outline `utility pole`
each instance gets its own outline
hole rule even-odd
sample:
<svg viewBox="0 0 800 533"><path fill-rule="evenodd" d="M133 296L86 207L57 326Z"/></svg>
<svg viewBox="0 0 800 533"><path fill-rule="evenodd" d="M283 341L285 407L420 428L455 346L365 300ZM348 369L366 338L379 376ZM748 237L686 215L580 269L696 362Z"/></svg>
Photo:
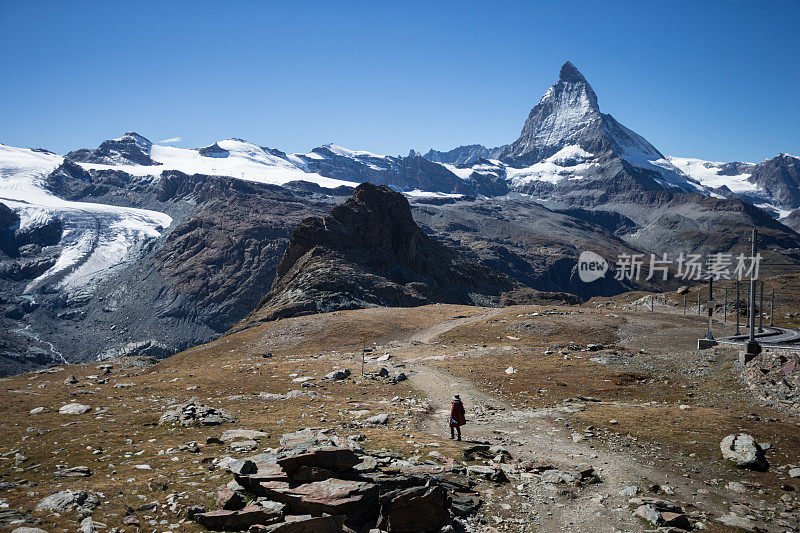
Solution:
<svg viewBox="0 0 800 533"><path fill-rule="evenodd" d="M749 339L746 348L746 353L745 362L747 362L747 355L751 359L762 351L760 345L755 339L755 309L756 287L756 280L753 274L754 270L752 263L751 263L750 278L749 305ZM755 261L757 250L757 242L758 238L757 229L753 227L751 242L751 262Z"/></svg>
<svg viewBox="0 0 800 533"><path fill-rule="evenodd" d="M770 315L770 326L774 325L773 319L774 315L774 298L775 294L774 287L771 291Z"/></svg>
<svg viewBox="0 0 800 533"><path fill-rule="evenodd" d="M727 288L728 287L724 288L724 298L723 313L723 317L724 323L727 323Z"/></svg>
<svg viewBox="0 0 800 533"><path fill-rule="evenodd" d="M708 296L707 303L708 325L708 330L707 337L709 340L713 340L712 327L712 318L714 306L713 293L713 278L710 274L709 279Z"/></svg>
<svg viewBox="0 0 800 533"><path fill-rule="evenodd" d="M740 331L740 289L739 282L738 278L735 282L736 292L736 302L735 306L736 318L736 334L737 336L741 334Z"/></svg>

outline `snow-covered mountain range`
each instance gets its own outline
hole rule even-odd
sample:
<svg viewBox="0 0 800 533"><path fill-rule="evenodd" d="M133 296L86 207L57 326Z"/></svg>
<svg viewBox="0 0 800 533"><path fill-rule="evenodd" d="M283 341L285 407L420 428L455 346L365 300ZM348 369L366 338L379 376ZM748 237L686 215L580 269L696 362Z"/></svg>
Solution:
<svg viewBox="0 0 800 533"><path fill-rule="evenodd" d="M160 145L135 132L60 156L45 150L0 146L0 304L16 341L0 340L0 356L20 368L64 356L64 343L73 343L78 358L141 351L162 355L217 335L249 311L268 288L294 225L305 215L325 213L362 182L391 186L411 199L415 218L426 231L535 289L565 291L587 296L631 288L621 285L574 285L574 258L584 246L607 252L723 251L742 246L750 226L761 227L765 245L780 251L800 247L800 159L785 153L758 163L721 163L664 155L643 137L600 110L597 95L583 75L567 61L556 82L533 107L517 140L493 149L477 144L404 156L380 155L327 144L305 153L287 153L239 139L226 139L195 149ZM101 334L81 325L100 321L110 328Z"/></svg>

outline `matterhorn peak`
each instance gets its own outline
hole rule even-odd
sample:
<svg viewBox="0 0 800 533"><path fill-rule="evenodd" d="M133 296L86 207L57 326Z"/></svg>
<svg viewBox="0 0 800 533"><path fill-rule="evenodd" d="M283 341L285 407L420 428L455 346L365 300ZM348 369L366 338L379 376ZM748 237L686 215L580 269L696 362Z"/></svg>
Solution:
<svg viewBox="0 0 800 533"><path fill-rule="evenodd" d="M570 61L566 61L561 68L558 81L563 82L571 83L575 83L580 82L587 83L586 79Z"/></svg>

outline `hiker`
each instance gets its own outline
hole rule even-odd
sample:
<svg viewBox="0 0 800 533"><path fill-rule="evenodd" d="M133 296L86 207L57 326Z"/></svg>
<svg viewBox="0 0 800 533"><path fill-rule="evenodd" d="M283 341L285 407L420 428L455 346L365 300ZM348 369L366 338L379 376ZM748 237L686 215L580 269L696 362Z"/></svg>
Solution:
<svg viewBox="0 0 800 533"><path fill-rule="evenodd" d="M459 395L455 395L452 405L449 423L451 435L451 439L455 438L455 432L457 432L457 440L461 442L461 433L460 426L466 424L465 413L465 409Z"/></svg>

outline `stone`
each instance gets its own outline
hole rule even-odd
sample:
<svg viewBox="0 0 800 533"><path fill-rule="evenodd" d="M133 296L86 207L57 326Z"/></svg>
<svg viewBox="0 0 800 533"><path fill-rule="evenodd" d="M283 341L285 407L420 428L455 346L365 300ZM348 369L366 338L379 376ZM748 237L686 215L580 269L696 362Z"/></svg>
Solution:
<svg viewBox="0 0 800 533"><path fill-rule="evenodd" d="M286 517L286 521L270 525L257 525L253 526L249 529L249 533L338 533L344 531L344 526L345 516L330 516L314 517L310 515L295 515Z"/></svg>
<svg viewBox="0 0 800 533"><path fill-rule="evenodd" d="M306 428L296 432L284 434L280 440L281 447L287 450L313 447L318 446L333 446L333 439L320 429L310 428Z"/></svg>
<svg viewBox="0 0 800 533"><path fill-rule="evenodd" d="M63 406L59 409L59 414L76 415L84 414L92 410L90 406L77 403L71 403Z"/></svg>
<svg viewBox="0 0 800 533"><path fill-rule="evenodd" d="M747 518L731 514L726 514L716 519L717 522L727 526L746 531L757 531L752 521Z"/></svg>
<svg viewBox="0 0 800 533"><path fill-rule="evenodd" d="M747 492L746 486L739 482L734 481L726 484L725 487L729 490L736 493L743 494Z"/></svg>
<svg viewBox="0 0 800 533"><path fill-rule="evenodd" d="M66 512L71 510L90 511L97 507L100 502L98 497L91 493L81 490L68 490L55 493L42 499L35 507L36 511Z"/></svg>
<svg viewBox="0 0 800 533"><path fill-rule="evenodd" d="M33 527L18 527L11 531L11 533L48 533L48 532L39 528Z"/></svg>
<svg viewBox="0 0 800 533"><path fill-rule="evenodd" d="M383 367L382 367L379 371L377 375L384 378L389 376L389 372L387 368Z"/></svg>
<svg viewBox="0 0 800 533"><path fill-rule="evenodd" d="M383 413L384 414L378 414L365 419L366 424L378 425L382 425L387 423L389 418L387 414Z"/></svg>
<svg viewBox="0 0 800 533"><path fill-rule="evenodd" d="M689 293L689 287L684 285L684 286L679 287L676 292L679 295L685 295Z"/></svg>
<svg viewBox="0 0 800 533"><path fill-rule="evenodd" d="M86 477L91 476L91 471L88 467L84 466L78 466L70 468L64 469L54 472L54 478L59 479L70 479L75 478Z"/></svg>
<svg viewBox="0 0 800 533"><path fill-rule="evenodd" d="M635 509L633 515L643 519L651 524L655 526L660 526L662 523L662 519L661 514L654 506L649 504L644 504L646 505L641 505Z"/></svg>
<svg viewBox="0 0 800 533"><path fill-rule="evenodd" d="M361 461L353 451L348 448L330 447L320 447L311 449L297 453L292 453L279 458L277 463L287 474L291 476L297 472L302 466L320 468L336 472L343 472L351 469Z"/></svg>
<svg viewBox="0 0 800 533"><path fill-rule="evenodd" d="M488 466L472 465L467 467L467 472L472 475L497 483L504 483L509 481L504 471L499 468Z"/></svg>
<svg viewBox="0 0 800 533"><path fill-rule="evenodd" d="M229 430L222 433L220 439L224 442L240 440L259 440L262 438L266 438L270 435L264 432L255 430L239 429Z"/></svg>
<svg viewBox="0 0 800 533"><path fill-rule="evenodd" d="M282 519L282 514L277 514L266 508L256 505L250 505L238 510L220 510L195 514L192 519L205 527L213 531L241 531L249 529L252 525L263 525L273 523Z"/></svg>
<svg viewBox="0 0 800 533"><path fill-rule="evenodd" d="M318 516L324 513L335 515L345 515L351 520L359 522L377 515L379 486L372 483L360 481L348 481L337 479L330 479L323 481L309 483L292 488L287 484L271 484L273 492L267 497L286 504L293 514L309 514ZM265 487L266 483L262 483L262 487Z"/></svg>
<svg viewBox="0 0 800 533"><path fill-rule="evenodd" d="M769 469L769 464L763 451L752 436L743 433L736 435L728 435L720 442L720 448L723 458L733 463L739 467L759 471L765 471Z"/></svg>
<svg viewBox="0 0 800 533"><path fill-rule="evenodd" d="M38 407L33 409L28 413L32 415L33 415L45 413L49 411L47 408L43 407Z"/></svg>
<svg viewBox="0 0 800 533"><path fill-rule="evenodd" d="M451 500L450 510L453 515L460 517L469 516L479 509L482 504L482 501L478 493L453 492L450 494Z"/></svg>
<svg viewBox="0 0 800 533"><path fill-rule="evenodd" d="M258 467L252 460L246 459L242 459L240 460L232 460L221 467L224 468L230 472L237 475L246 475L258 473Z"/></svg>
<svg viewBox="0 0 800 533"><path fill-rule="evenodd" d="M788 475L792 478L800 478L800 467L796 468L792 468L788 471Z"/></svg>
<svg viewBox="0 0 800 533"><path fill-rule="evenodd" d="M173 406L162 415L159 420L159 425L174 424L179 424L184 426L201 425L217 425L228 422L236 422L236 417L226 410L209 407L195 401L191 401L185 404Z"/></svg>
<svg viewBox="0 0 800 533"><path fill-rule="evenodd" d="M406 380L407 380L407 378L406 374L401 372L395 377L393 381L397 383L398 382L402 382Z"/></svg>
<svg viewBox="0 0 800 533"><path fill-rule="evenodd" d="M351 373L349 369L339 369L326 374L325 379L336 381L339 380L343 380L350 376Z"/></svg>
<svg viewBox="0 0 800 533"><path fill-rule="evenodd" d="M78 383L78 379L73 375L68 376L64 381L64 384L68 384L68 385L72 384L76 384Z"/></svg>
<svg viewBox="0 0 800 533"><path fill-rule="evenodd" d="M540 479L542 483L560 484L561 483L571 484L577 481L576 477L568 473L557 470L547 470L541 474L541 478Z"/></svg>
<svg viewBox="0 0 800 533"><path fill-rule="evenodd" d="M244 508L246 503L244 497L237 492L226 486L218 488L215 499L217 509L222 510L238 510Z"/></svg>
<svg viewBox="0 0 800 533"><path fill-rule="evenodd" d="M429 487L415 487L403 490L393 491L380 497L380 514L377 525L379 529L391 532L406 533L411 533L423 531L436 531L450 524L450 517L447 492L442 486L433 486Z"/></svg>
<svg viewBox="0 0 800 533"><path fill-rule="evenodd" d="M263 400L282 400L286 399L286 396L282 394L269 393L265 392L260 392L259 394L259 398Z"/></svg>
<svg viewBox="0 0 800 533"><path fill-rule="evenodd" d="M82 533L97 533L97 527L99 523L94 522L91 517L86 517L81 521L79 531Z"/></svg>
<svg viewBox="0 0 800 533"><path fill-rule="evenodd" d="M254 440L244 440L242 441L237 441L230 444L229 447L231 449L238 452L247 452L255 450L258 448L258 443Z"/></svg>

